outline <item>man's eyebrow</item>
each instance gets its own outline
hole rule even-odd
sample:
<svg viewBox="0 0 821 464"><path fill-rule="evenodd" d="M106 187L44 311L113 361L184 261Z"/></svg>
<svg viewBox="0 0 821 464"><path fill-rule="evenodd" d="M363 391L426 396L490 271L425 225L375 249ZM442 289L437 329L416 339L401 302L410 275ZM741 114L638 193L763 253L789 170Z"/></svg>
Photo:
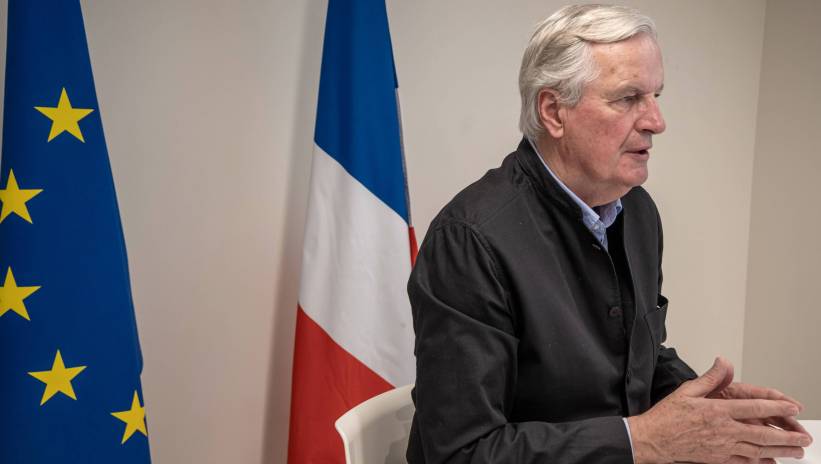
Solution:
<svg viewBox="0 0 821 464"><path fill-rule="evenodd" d="M652 92L646 92L632 84L628 84L623 87L617 89L611 94L615 96L620 96L634 94L639 95L647 93L655 93L657 94L662 92L664 88L663 82L660 87L656 91Z"/></svg>
<svg viewBox="0 0 821 464"><path fill-rule="evenodd" d="M613 96L617 96L619 97L627 95L642 94L641 90L633 85L628 84L622 87L617 88L610 94Z"/></svg>

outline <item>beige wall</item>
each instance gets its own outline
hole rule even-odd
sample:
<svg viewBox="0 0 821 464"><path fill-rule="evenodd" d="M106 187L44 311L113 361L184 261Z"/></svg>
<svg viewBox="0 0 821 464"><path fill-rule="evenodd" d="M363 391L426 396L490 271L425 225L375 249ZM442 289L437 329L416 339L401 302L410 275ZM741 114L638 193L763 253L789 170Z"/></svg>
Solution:
<svg viewBox="0 0 821 464"><path fill-rule="evenodd" d="M821 218L818 213L821 196L821 34L817 22L821 15L821 2L813 0L768 1L762 67L754 173L749 272L744 352L745 381L774 385L802 400L807 408L803 417L821 419L821 349L816 342L821 324L821 311L816 296L821 258Z"/></svg>
<svg viewBox="0 0 821 464"><path fill-rule="evenodd" d="M145 361L144 382L154 463L283 463L285 454L294 320L326 0L268 0L227 2L218 0L145 0L138 2L82 1L91 55L129 252L134 297ZM663 107L669 131L656 139L648 187L658 202L666 227L665 292L672 302L668 324L671 343L701 372L720 353L741 366L756 113L764 26L764 1L632 1L658 21L667 70ZM518 142L516 76L520 57L534 23L566 2L562 0L524 0L514 3L485 0L387 0L402 99L413 217L421 240L435 212L462 187L496 165Z"/></svg>
<svg viewBox="0 0 821 464"><path fill-rule="evenodd" d="M131 277L145 363L143 381L154 461L158 463L271 463L284 461L293 337L303 227L315 111L325 2L308 0L227 2L219 0L142 0L138 2L83 1L84 14L100 104L117 188L130 260Z"/></svg>

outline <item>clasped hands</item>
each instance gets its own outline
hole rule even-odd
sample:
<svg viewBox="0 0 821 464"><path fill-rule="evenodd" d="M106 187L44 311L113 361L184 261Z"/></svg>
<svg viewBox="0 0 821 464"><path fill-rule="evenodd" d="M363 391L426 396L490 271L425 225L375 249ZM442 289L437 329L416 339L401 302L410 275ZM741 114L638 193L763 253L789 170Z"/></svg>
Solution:
<svg viewBox="0 0 821 464"><path fill-rule="evenodd" d="M803 448L812 442L812 438L795 418L803 408L799 402L773 389L733 382L733 366L720 356L708 371L696 379L684 383L676 390L644 413L627 419L632 439L635 464L686 462L738 464L745 463L775 463L774 457L803 458Z"/></svg>

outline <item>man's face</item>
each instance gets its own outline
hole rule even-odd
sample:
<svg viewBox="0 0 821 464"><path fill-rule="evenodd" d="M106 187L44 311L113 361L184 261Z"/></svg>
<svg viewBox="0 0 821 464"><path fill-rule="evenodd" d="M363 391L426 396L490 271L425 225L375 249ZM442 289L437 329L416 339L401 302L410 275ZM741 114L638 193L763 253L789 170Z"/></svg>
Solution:
<svg viewBox="0 0 821 464"><path fill-rule="evenodd" d="M579 103L573 107L560 109L564 122L564 134L558 141L558 147L566 167L570 168L577 182L583 182L601 198L619 197L634 187L642 184L648 177L647 165L652 135L664 132L665 124L656 100L663 87L664 73L660 49L652 38L643 33L626 40L610 44L592 44L593 56L599 70L598 78L586 85Z"/></svg>

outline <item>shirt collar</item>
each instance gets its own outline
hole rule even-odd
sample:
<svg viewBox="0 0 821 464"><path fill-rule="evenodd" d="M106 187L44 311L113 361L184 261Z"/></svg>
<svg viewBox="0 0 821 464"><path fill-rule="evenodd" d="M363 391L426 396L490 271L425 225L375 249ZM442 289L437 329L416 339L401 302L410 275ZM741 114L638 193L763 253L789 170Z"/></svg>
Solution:
<svg viewBox="0 0 821 464"><path fill-rule="evenodd" d="M610 203L595 208L591 208L561 181L550 168L544 160L534 142L528 138L528 140L537 156L547 171L559 185L581 209L584 223L587 228L592 230L595 225L600 221L606 229L612 225L623 208L620 198Z"/></svg>

